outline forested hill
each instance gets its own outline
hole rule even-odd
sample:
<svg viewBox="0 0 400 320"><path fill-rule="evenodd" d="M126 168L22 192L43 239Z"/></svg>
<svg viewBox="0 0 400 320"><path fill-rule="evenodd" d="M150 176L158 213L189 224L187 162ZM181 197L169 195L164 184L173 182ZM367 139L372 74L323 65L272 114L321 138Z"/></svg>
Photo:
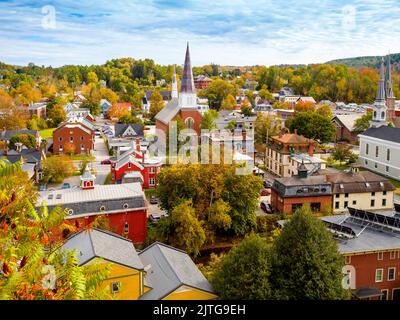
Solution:
<svg viewBox="0 0 400 320"><path fill-rule="evenodd" d="M380 64L381 58L381 56L363 56L365 57L360 57L348 58L333 60L326 63L329 64L334 65L343 64L349 67L369 67L378 68ZM391 59L391 61L396 70L400 70L400 53L395 53L397 54L392 54L390 55Z"/></svg>

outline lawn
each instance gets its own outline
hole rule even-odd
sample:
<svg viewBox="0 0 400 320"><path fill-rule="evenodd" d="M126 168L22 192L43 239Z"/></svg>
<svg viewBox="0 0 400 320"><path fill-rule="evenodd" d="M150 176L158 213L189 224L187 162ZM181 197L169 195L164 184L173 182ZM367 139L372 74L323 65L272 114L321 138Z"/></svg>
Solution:
<svg viewBox="0 0 400 320"><path fill-rule="evenodd" d="M51 129L47 129L41 130L39 132L40 136L44 139L52 138L53 131L57 128L49 128Z"/></svg>

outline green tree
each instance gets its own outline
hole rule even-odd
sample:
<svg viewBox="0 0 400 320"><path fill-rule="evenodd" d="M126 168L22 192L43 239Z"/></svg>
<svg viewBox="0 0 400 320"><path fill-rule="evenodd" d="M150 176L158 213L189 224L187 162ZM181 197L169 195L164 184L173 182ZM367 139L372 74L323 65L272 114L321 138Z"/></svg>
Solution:
<svg viewBox="0 0 400 320"><path fill-rule="evenodd" d="M333 140L336 134L336 128L333 122L328 118L314 112L310 111L296 113L294 117L287 119L286 125L292 133L296 128L299 134L311 139L319 140L323 143L329 142Z"/></svg>
<svg viewBox="0 0 400 320"><path fill-rule="evenodd" d="M92 83L97 84L98 82L98 78L96 73L94 72L89 72L87 76L87 81L88 83Z"/></svg>
<svg viewBox="0 0 400 320"><path fill-rule="evenodd" d="M170 240L171 244L175 246L184 250L193 256L197 256L205 240L205 233L199 221L196 216L194 208L192 206L191 200L187 200L178 205L172 210L170 220L171 218L171 227L172 231L170 236Z"/></svg>
<svg viewBox="0 0 400 320"><path fill-rule="evenodd" d="M215 109L219 110L225 98L230 94L233 96L236 96L237 91L235 87L227 81L220 79L216 79L210 83L207 89L201 90L198 95L201 97L205 97L208 98L211 107Z"/></svg>
<svg viewBox="0 0 400 320"><path fill-rule="evenodd" d="M343 258L338 250L337 244L321 220L313 216L309 206L300 208L296 211L290 220L286 222L281 233L277 238L273 247L272 271L270 279L274 294L276 299L305 300L345 299L349 293L342 288L342 268L344 264Z"/></svg>
<svg viewBox="0 0 400 320"><path fill-rule="evenodd" d="M216 129L216 126L215 121L218 116L218 112L215 110L214 110L211 109L204 113L204 114L202 118L201 127L201 129L206 129L212 131L210 130Z"/></svg>
<svg viewBox="0 0 400 320"><path fill-rule="evenodd" d="M274 99L271 93L264 84L263 89L259 90L258 95L264 100L271 101L275 100Z"/></svg>
<svg viewBox="0 0 400 320"><path fill-rule="evenodd" d="M327 118L332 119L333 117L333 115L332 110L330 106L326 104L325 104L318 106L315 112Z"/></svg>
<svg viewBox="0 0 400 320"><path fill-rule="evenodd" d="M72 175L75 169L75 168L70 158L66 156L53 156L46 158L43 162L43 166L44 180L47 182L57 183L61 183L67 177Z"/></svg>
<svg viewBox="0 0 400 320"><path fill-rule="evenodd" d="M337 144L334 148L332 154L332 158L337 161L342 162L355 162L356 159L355 156L351 150L351 147L346 145L341 144Z"/></svg>
<svg viewBox="0 0 400 320"><path fill-rule="evenodd" d="M52 109L47 112L47 117L49 120L52 127L58 127L59 124L65 120L67 116L65 111L63 107L60 105L56 105L52 107Z"/></svg>
<svg viewBox="0 0 400 320"><path fill-rule="evenodd" d="M20 135L16 135L11 138L10 139L10 147L11 149L15 149L16 148L15 144L17 143L21 143L29 149L35 149L36 147L36 137L30 134L18 134Z"/></svg>
<svg viewBox="0 0 400 320"><path fill-rule="evenodd" d="M263 300L271 298L271 287L269 281L271 270L271 258L270 249L266 243L266 241L258 236L253 234L245 238L238 246L234 248L226 255L222 259L217 269L213 274L211 280L211 284L218 294L220 298L232 300Z"/></svg>
<svg viewBox="0 0 400 320"><path fill-rule="evenodd" d="M354 124L354 131L357 133L361 133L368 129L370 126L370 121L372 121L373 115L372 111L367 113L362 116L362 117L357 119Z"/></svg>

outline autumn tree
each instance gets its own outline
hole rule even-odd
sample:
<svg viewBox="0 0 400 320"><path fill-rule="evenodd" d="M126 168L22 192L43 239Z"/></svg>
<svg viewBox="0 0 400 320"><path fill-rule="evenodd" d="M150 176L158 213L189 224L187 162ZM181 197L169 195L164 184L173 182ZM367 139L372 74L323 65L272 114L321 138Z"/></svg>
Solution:
<svg viewBox="0 0 400 320"><path fill-rule="evenodd" d="M20 135L16 135L10 138L10 145L9 145L11 149L16 149L16 143L22 143L22 145L27 147L29 149L35 149L37 144L35 136L34 136L30 134L18 134Z"/></svg>
<svg viewBox="0 0 400 320"><path fill-rule="evenodd" d="M236 96L237 91L235 87L227 81L220 79L216 79L210 83L207 89L202 90L197 94L201 97L209 98L208 99L211 107L218 110L220 109L225 98L229 95Z"/></svg>
<svg viewBox="0 0 400 320"><path fill-rule="evenodd" d="M321 115L327 118L333 119L333 115L332 110L330 106L326 104L324 104L319 106L318 106L316 110L315 111L316 113Z"/></svg>
<svg viewBox="0 0 400 320"><path fill-rule="evenodd" d="M65 156L54 156L46 158L43 162L43 167L44 179L46 182L57 183L61 183L67 177L72 175L75 170L75 168L72 162L69 157Z"/></svg>
<svg viewBox="0 0 400 320"><path fill-rule="evenodd" d="M155 116L163 109L165 104L164 103L162 95L156 90L151 94L150 101L150 113L149 111L150 118L154 120Z"/></svg>
<svg viewBox="0 0 400 320"><path fill-rule="evenodd" d="M224 99L222 103L221 108L223 110L235 110L237 105L236 99L235 98L232 94L228 94Z"/></svg>
<svg viewBox="0 0 400 320"><path fill-rule="evenodd" d="M4 161L0 161L0 224L2 228L0 232L0 245L1 249L0 260L0 300L66 300L110 298L98 287L108 277L110 266L105 264L96 264L85 266L80 266L76 252L61 250L61 243L54 235L59 233L66 227L63 222L67 212L58 207L50 212L44 205L38 211L34 207L37 197L27 173L23 172L19 162L11 165Z"/></svg>
<svg viewBox="0 0 400 320"><path fill-rule="evenodd" d="M315 104L309 101L301 101L297 102L294 108L295 111L298 112L315 111Z"/></svg>
<svg viewBox="0 0 400 320"><path fill-rule="evenodd" d="M120 119L127 116L130 116L130 112L127 106L126 106L122 104L115 104L111 106L111 107L108 111L108 116L111 118L115 118Z"/></svg>
<svg viewBox="0 0 400 320"><path fill-rule="evenodd" d="M71 156L75 154L76 150L75 144L69 142L67 143L63 146L63 153Z"/></svg>
<svg viewBox="0 0 400 320"><path fill-rule="evenodd" d="M58 127L58 125L62 122L66 120L67 116L67 115L62 105L56 104L58 105L53 106L52 109L47 112L47 117L52 127Z"/></svg>
<svg viewBox="0 0 400 320"><path fill-rule="evenodd" d="M352 163L356 161L357 157L351 150L351 147L347 145L341 144L337 144L334 148L332 154L332 158L340 162L347 162Z"/></svg>
<svg viewBox="0 0 400 320"><path fill-rule="evenodd" d="M91 72L88 73L87 78L87 82L90 83L97 84L98 82L98 78L96 73L91 71Z"/></svg>

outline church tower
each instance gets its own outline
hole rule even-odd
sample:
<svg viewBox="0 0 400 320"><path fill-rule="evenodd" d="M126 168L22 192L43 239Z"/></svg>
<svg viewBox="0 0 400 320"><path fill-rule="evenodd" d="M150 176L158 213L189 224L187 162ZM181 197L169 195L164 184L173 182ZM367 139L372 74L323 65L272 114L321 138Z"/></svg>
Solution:
<svg viewBox="0 0 400 320"><path fill-rule="evenodd" d="M172 83L171 94L171 99L178 98L178 87L176 75L175 65L174 64L173 69Z"/></svg>
<svg viewBox="0 0 400 320"><path fill-rule="evenodd" d="M391 68L390 55L388 55L388 59L386 71L386 81L385 85L386 97L386 102L388 110L387 113L387 120L392 123L395 116L395 98L393 92L393 88L391 74Z"/></svg>
<svg viewBox="0 0 400 320"><path fill-rule="evenodd" d="M190 108L197 108L197 96L195 91L194 80L193 76L190 56L189 47L189 43L187 43L187 46L184 67L181 82L181 88L179 96L179 107Z"/></svg>
<svg viewBox="0 0 400 320"><path fill-rule="evenodd" d="M377 95L373 107L373 118L371 122L371 127L378 128L382 126L388 126L387 119L387 108L386 104L385 79L385 74L384 59L382 58L380 69L380 77L378 85Z"/></svg>

